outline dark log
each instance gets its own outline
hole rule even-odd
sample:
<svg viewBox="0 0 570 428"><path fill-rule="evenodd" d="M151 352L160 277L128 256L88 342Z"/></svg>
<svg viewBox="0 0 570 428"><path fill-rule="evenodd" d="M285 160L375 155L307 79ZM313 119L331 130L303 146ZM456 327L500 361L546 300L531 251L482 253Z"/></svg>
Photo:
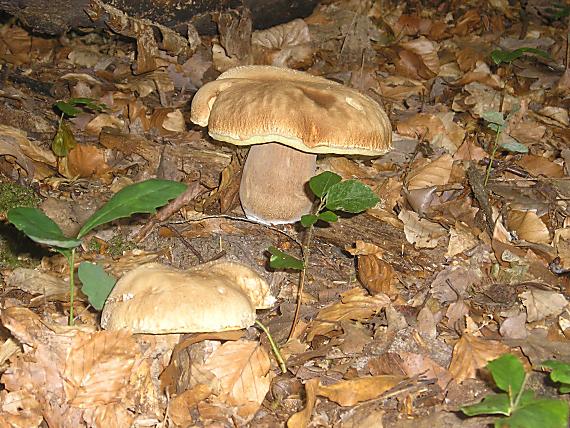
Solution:
<svg viewBox="0 0 570 428"><path fill-rule="evenodd" d="M192 23L201 34L212 34L216 32L216 27L212 19L212 15L219 12L244 6L251 11L254 29L263 29L295 19L308 16L316 5L318 0L167 0L160 1L152 0L114 0L105 2L123 11L128 15L135 18L144 18L167 27L184 31L185 24ZM93 24L85 12L89 5L89 0L0 0L0 12L5 12L20 19L24 25L38 33L52 35L59 35L73 28L103 26L101 22Z"/></svg>

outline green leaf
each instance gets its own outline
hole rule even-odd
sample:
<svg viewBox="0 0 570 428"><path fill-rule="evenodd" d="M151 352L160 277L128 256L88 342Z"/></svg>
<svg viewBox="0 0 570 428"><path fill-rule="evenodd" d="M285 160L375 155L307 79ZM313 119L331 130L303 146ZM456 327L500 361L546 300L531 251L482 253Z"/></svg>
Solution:
<svg viewBox="0 0 570 428"><path fill-rule="evenodd" d="M75 107L71 104L63 101L59 101L55 103L55 107L58 109L67 116L72 117L74 117L81 113L81 110Z"/></svg>
<svg viewBox="0 0 570 428"><path fill-rule="evenodd" d="M26 207L17 207L8 211L7 215L9 222L13 224L16 228L24 233L34 241L39 243L62 248L73 248L79 246L81 241L77 239L72 239L65 236L57 224L47 216L40 210L36 208Z"/></svg>
<svg viewBox="0 0 570 428"><path fill-rule="evenodd" d="M519 405L508 418L501 419L498 426L502 427L521 428L568 428L569 407L568 403L562 400L542 399L535 399L522 406Z"/></svg>
<svg viewBox="0 0 570 428"><path fill-rule="evenodd" d="M325 172L313 177L309 180L309 186L312 191L317 197L322 198L328 191L332 186L340 182L341 182L342 178L338 175L329 171L325 171Z"/></svg>
<svg viewBox="0 0 570 428"><path fill-rule="evenodd" d="M102 310L105 302L108 296L116 283L116 279L112 276L107 274L100 265L87 262L81 262L78 268L78 276L82 283L82 292L87 295L90 304L98 311Z"/></svg>
<svg viewBox="0 0 570 428"><path fill-rule="evenodd" d="M326 196L326 207L330 210L337 210L352 213L359 213L376 205L379 200L369 187L362 183L356 180L345 180L330 187Z"/></svg>
<svg viewBox="0 0 570 428"><path fill-rule="evenodd" d="M103 103L97 103L94 99L90 98L84 98L81 97L77 98L72 98L66 101L59 101L55 103L55 107L66 115L70 117L75 117L83 111L75 107L80 105L86 109L94 111L99 112L103 111L107 109L107 105Z"/></svg>
<svg viewBox="0 0 570 428"><path fill-rule="evenodd" d="M570 364L563 362L555 360L547 360L541 366L546 367L551 369L550 377L553 382L559 382L563 384L560 388L560 392L566 393L570 392Z"/></svg>
<svg viewBox="0 0 570 428"><path fill-rule="evenodd" d="M499 125L497 126L503 127L506 123L502 112L494 111L486 111L481 114L482 118L486 121L492 124Z"/></svg>
<svg viewBox="0 0 570 428"><path fill-rule="evenodd" d="M487 368L491 373L498 388L508 393L510 397L516 397L523 386L526 374L525 373L524 367L518 358L511 354L506 354L488 363Z"/></svg>
<svg viewBox="0 0 570 428"><path fill-rule="evenodd" d="M78 234L78 238L82 238L92 229L102 224L121 218L128 217L135 213L155 213L157 208L164 205L181 194L186 190L186 185L175 181L155 179L151 179L125 187L118 192L102 207L88 219Z"/></svg>
<svg viewBox="0 0 570 428"><path fill-rule="evenodd" d="M307 215L303 215L301 218L301 222L302 226L306 228L309 227L315 223L316 223L319 218L315 215L313 214L309 214Z"/></svg>
<svg viewBox="0 0 570 428"><path fill-rule="evenodd" d="M510 63L515 60L523 56L524 54L529 53L541 56L547 59L550 59L550 55L546 52L542 50L534 48L528 47L522 47L512 51L500 50L495 50L491 53L491 57L495 64L499 65L502 63Z"/></svg>
<svg viewBox="0 0 570 428"><path fill-rule="evenodd" d="M327 222L332 223L338 221L338 217L334 212L330 211L323 211L325 212L321 212L318 216L318 219Z"/></svg>
<svg viewBox="0 0 570 428"><path fill-rule="evenodd" d="M67 156L70 150L72 150L77 144L73 133L67 124L63 120L59 125L57 132L53 140L52 145L52 150L56 156L63 157Z"/></svg>
<svg viewBox="0 0 570 428"><path fill-rule="evenodd" d="M520 143L511 136L506 134L502 134L500 138L500 142L499 144L501 148L510 152L515 153L520 153L525 154L529 152L528 147Z"/></svg>
<svg viewBox="0 0 570 428"><path fill-rule="evenodd" d="M270 267L277 269L287 269L302 270L304 267L303 261L287 254L281 251L275 247L272 246L267 249L271 253L270 262Z"/></svg>
<svg viewBox="0 0 570 428"><path fill-rule="evenodd" d="M508 416L510 413L510 401L507 394L502 393L500 394L493 394L485 397L480 403L461 407L461 411L468 416L473 416L487 414L500 414Z"/></svg>

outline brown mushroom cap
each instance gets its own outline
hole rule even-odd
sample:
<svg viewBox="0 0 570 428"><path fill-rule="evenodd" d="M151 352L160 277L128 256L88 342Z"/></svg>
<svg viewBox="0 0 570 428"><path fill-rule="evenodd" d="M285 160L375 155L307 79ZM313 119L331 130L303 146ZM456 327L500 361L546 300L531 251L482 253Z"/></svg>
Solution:
<svg viewBox="0 0 570 428"><path fill-rule="evenodd" d="M335 82L303 72L272 66L244 66L231 69L220 75L218 79L203 86L194 96L191 109L191 121L202 126L208 126L209 133L214 139L238 145L248 145L275 142L309 153L327 153L375 156L383 154L391 149L391 126L387 115L376 102L364 94Z"/></svg>
<svg viewBox="0 0 570 428"><path fill-rule="evenodd" d="M156 263L150 263L140 266L124 275L115 285L104 306L101 321L102 327L109 330L129 329L135 333L163 334L167 333L214 332L239 329L251 326L255 321L255 309L268 308L275 299L271 296L267 283L251 269L238 263L228 262L211 262L184 271Z"/></svg>

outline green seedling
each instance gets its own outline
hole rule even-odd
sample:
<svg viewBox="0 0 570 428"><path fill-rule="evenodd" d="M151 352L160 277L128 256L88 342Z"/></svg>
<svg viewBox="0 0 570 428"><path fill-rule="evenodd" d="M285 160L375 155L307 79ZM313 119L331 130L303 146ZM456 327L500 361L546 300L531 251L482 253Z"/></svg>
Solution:
<svg viewBox="0 0 570 428"><path fill-rule="evenodd" d="M503 392L486 396L480 403L462 407L461 411L468 416L487 415L501 415L505 416L496 420L494 424L495 428L509 427L514 428L566 428L568 424L569 407L567 402L560 400L539 397L535 397L534 392L525 388L528 377L520 360L512 354L506 354L488 363L487 368L491 374L497 388Z"/></svg>
<svg viewBox="0 0 570 428"><path fill-rule="evenodd" d="M58 129L52 143L52 150L56 156L63 157L67 156L70 150L72 150L77 144L73 133L64 119L66 117L75 117L83 111L101 112L106 110L107 106L103 103L96 103L92 98L73 98L66 101L59 101L54 104L54 108L61 112L60 119L58 125Z"/></svg>
<svg viewBox="0 0 570 428"><path fill-rule="evenodd" d="M542 365L543 367L551 369L550 376L551 380L559 383L559 391L563 394L570 393L570 364L555 360L547 360Z"/></svg>
<svg viewBox="0 0 570 428"><path fill-rule="evenodd" d="M536 48L526 47L522 47L512 51L504 50L496 50L492 51L490 55L493 62L497 65L504 63L510 64L517 59L522 57L527 54L532 54L540 56L546 59L550 59L550 55L545 51Z"/></svg>
<svg viewBox="0 0 570 428"><path fill-rule="evenodd" d="M507 127L510 120L519 109L516 105L511 112L505 117L503 112L493 111L484 112L481 116L487 123L488 128L489 128L495 132L495 138L490 159L486 172L484 184L486 186L492 170L492 166L497 152L500 148L507 151L515 153L528 153L528 147L518 142L510 136L505 139L501 137Z"/></svg>
<svg viewBox="0 0 570 428"><path fill-rule="evenodd" d="M136 213L155 213L157 208L164 205L181 194L187 189L185 184L167 180L151 179L128 186L118 192L85 222L76 237L67 237L55 222L38 209L29 207L17 207L8 211L8 219L16 228L24 233L35 242L47 245L64 256L69 264L70 274L70 302L69 325L73 325L74 319L74 271L75 249L82 243L82 239L94 228L117 219L129 217ZM100 271L85 266L80 270L85 273L82 277L87 285L86 293L95 308L101 308L103 303L112 287L109 280L104 278ZM98 282L105 290L94 290Z"/></svg>
<svg viewBox="0 0 570 428"><path fill-rule="evenodd" d="M290 337L296 326L301 305L301 300L307 268L309 261L313 230L316 223L320 221L324 223L332 223L338 221L338 216L334 211L356 214L364 211L376 205L379 200L369 187L357 180L343 180L339 175L326 171L310 179L309 187L317 199L314 211L310 214L302 216L300 223L306 230L305 240L301 248L303 256L302 260L289 255L274 247L269 247L270 257L270 267L277 269L288 269L299 270L301 274L298 290L297 305L290 334Z"/></svg>
<svg viewBox="0 0 570 428"><path fill-rule="evenodd" d="M560 3L556 3L550 7L547 7L545 10L546 15L550 17L553 20L557 20L565 18L569 16L570 16L570 6L565 5Z"/></svg>

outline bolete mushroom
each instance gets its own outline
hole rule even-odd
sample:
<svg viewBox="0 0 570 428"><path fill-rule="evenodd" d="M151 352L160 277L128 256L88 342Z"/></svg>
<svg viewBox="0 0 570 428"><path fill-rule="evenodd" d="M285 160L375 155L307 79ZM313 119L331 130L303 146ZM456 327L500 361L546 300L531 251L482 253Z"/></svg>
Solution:
<svg viewBox="0 0 570 428"><path fill-rule="evenodd" d="M239 263L223 261L206 263L183 271L157 263L144 264L125 274L117 283L108 297L102 312L101 324L104 329L113 330L128 328L134 333L160 334L173 333L213 332L247 328L255 322L256 315L255 310L270 307L276 299L270 294L268 284L253 270Z"/></svg>
<svg viewBox="0 0 570 428"><path fill-rule="evenodd" d="M252 145L243 169L240 187L240 201L247 217L266 224L279 224L296 222L311 209L312 201L307 192L307 182L316 172L316 154L344 154L378 156L391 150L391 125L385 112L375 101L360 92L324 78L291 69L253 65L233 68L220 75L217 79L202 86L194 96L191 108L191 121L201 126L208 127L209 135L214 139L237 145Z"/></svg>

